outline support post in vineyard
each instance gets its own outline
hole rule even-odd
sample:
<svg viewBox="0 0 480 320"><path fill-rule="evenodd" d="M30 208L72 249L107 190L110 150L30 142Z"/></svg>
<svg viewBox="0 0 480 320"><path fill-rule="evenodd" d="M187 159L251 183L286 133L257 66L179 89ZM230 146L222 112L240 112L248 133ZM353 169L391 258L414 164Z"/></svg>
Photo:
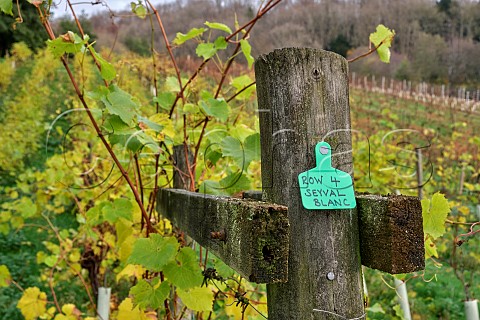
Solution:
<svg viewBox="0 0 480 320"><path fill-rule="evenodd" d="M345 58L333 53L316 49L288 48L274 51L257 59L255 64L261 137L263 201L213 196L174 189L160 189L158 195L157 210L187 234L214 253L248 280L267 284L268 315L270 319L327 319L352 318L361 319L365 317L362 283L361 264L390 273L406 273L422 269L424 265L424 252L421 207L418 198L400 196L354 195L357 206L352 209L309 210L304 207L298 176L315 167L315 147L322 140L329 144L333 171L341 170L352 175L352 157L348 84L348 66ZM258 199L259 193L245 192L245 196Z"/></svg>
<svg viewBox="0 0 480 320"><path fill-rule="evenodd" d="M332 146L332 166L346 172L352 172L352 165L348 77L348 65L345 59L331 52L309 49L287 48L259 57L255 65L261 136L262 174L263 196L265 201L284 205L289 208L290 236L289 270L287 283L267 284L269 318L275 319L328 319L330 312L346 318L361 317L364 313L364 307L359 244L358 216L356 210L308 210L303 207L298 181L299 174L315 166L314 149L318 141L326 141Z"/></svg>
<svg viewBox="0 0 480 320"><path fill-rule="evenodd" d="M275 319L317 319L360 318L364 315L360 252L360 242L362 242L362 264L382 269L382 263L368 260L378 260L379 252L393 252L395 244L387 240L381 247L376 247L381 241L383 231L398 233L398 226L379 212L394 211L397 207L397 218L411 211L413 234L416 256L413 269L423 267L423 234L421 220L421 209L418 199L397 198L393 200L376 196L357 198L357 207L360 212L360 220L367 233L359 233L359 213L354 209L326 210L308 210L303 207L297 176L302 172L315 166L314 147L320 141L326 141L332 146L332 167L352 174L352 157L347 62L341 56L322 50L289 48L275 51L258 59L255 64L261 135L263 200L287 206L290 225L290 250L288 264L288 282L267 285L269 316ZM413 247L407 239L403 246ZM398 254L399 260L405 259L405 254ZM389 266L389 272L395 273L394 267Z"/></svg>

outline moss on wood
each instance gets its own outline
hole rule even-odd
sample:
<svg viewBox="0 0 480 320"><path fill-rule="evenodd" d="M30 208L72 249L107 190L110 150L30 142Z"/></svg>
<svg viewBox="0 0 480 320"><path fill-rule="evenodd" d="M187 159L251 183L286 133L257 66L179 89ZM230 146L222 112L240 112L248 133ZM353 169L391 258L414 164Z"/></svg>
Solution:
<svg viewBox="0 0 480 320"><path fill-rule="evenodd" d="M392 195L385 196L371 195L357 195L357 209L359 213L360 245L362 265L392 274L407 273L425 269L424 255L423 222L421 205L418 197L412 197Z"/></svg>

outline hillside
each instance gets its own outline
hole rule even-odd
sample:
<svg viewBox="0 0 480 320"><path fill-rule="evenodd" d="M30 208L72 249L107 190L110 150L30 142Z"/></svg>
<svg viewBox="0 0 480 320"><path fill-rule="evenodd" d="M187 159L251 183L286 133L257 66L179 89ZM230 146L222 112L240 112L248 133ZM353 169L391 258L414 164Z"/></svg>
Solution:
<svg viewBox="0 0 480 320"><path fill-rule="evenodd" d="M478 85L480 77L480 68L476 62L476 57L480 56L480 5L479 1L453 0L432 1L428 0L387 1L381 0L349 0L345 1L327 0L323 1L307 0L284 0L264 19L260 20L253 29L251 39L254 56L282 47L311 47L331 50L346 56L356 56L360 52L364 52L369 45L368 35L374 31L377 25L382 23L395 30L396 36L393 48L394 53L389 65L376 64L374 59L367 59L352 65L352 70L362 74L393 77L402 80L422 81L455 85ZM221 21L232 27L236 18L240 25L251 18L256 13L256 1L240 0L219 1L189 0L158 6L169 38L173 39L178 31L185 33L192 28L200 28L205 21ZM148 18L141 22L124 12L113 15L115 17L107 20L105 15L90 17L92 32L96 34L101 45L120 50L127 48L140 53L148 53L150 35L152 31ZM188 55L195 56L194 45L190 45L175 49L175 54L179 57ZM156 41L156 47L159 52L164 52L161 41ZM154 37L159 39L159 30L154 30Z"/></svg>

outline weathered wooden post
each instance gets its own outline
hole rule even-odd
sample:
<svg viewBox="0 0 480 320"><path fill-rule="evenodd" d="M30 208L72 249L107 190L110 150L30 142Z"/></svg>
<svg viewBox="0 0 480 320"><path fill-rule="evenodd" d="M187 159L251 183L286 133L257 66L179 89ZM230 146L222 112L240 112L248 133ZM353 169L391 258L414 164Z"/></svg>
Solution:
<svg viewBox="0 0 480 320"><path fill-rule="evenodd" d="M326 51L301 48L285 48L259 57L255 64L261 136L262 172L263 196L265 201L287 206L290 225L290 244L288 282L267 285L268 299L268 311L270 319L318 319L361 318L365 315L364 308L359 243L358 218L356 210L307 210L302 205L297 175L315 166L314 149L319 140L328 142L337 156L332 157L332 166L346 172L352 172L348 75L348 64L342 56Z"/></svg>
<svg viewBox="0 0 480 320"><path fill-rule="evenodd" d="M287 48L275 51L258 59L255 65L257 85L261 135L263 193L245 192L244 197L258 199L261 194L265 202L208 195L176 189L159 189L157 210L199 243L212 251L227 264L250 281L267 284L268 302L269 319L365 319L361 271L361 264L393 274L412 272L424 268L424 252L421 207L418 198L401 196L355 195L356 209L307 210L302 203L299 177L317 165L314 153L328 155L330 172L352 173L351 146L347 67L346 60L334 53L312 49ZM321 151L326 142L330 148L325 154ZM352 202L355 194L350 190Z"/></svg>
<svg viewBox="0 0 480 320"><path fill-rule="evenodd" d="M189 174L188 165L191 165L193 162L193 154L190 149L182 144L183 145L177 145L173 147L173 163L174 167L173 180L173 187L177 189L183 189L187 190L190 188L191 180ZM187 161L187 156L188 158L188 164Z"/></svg>

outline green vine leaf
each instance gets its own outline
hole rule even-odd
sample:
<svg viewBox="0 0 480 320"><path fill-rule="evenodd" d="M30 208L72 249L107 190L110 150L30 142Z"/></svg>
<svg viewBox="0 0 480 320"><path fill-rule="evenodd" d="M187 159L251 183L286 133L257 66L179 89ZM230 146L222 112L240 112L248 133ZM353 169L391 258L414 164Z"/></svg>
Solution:
<svg viewBox="0 0 480 320"><path fill-rule="evenodd" d="M252 161L260 159L260 136L258 132L254 134L250 135L245 139L245 143L242 145L241 141L238 139L230 136L223 139L220 144L222 151L223 156L227 156L232 157L240 168L246 169Z"/></svg>
<svg viewBox="0 0 480 320"><path fill-rule="evenodd" d="M130 135L134 134L137 130L136 129L129 126L124 122L122 120L119 116L115 115L108 115L105 120L102 127L103 127L108 134L109 138L113 135Z"/></svg>
<svg viewBox="0 0 480 320"><path fill-rule="evenodd" d="M445 221L450 210L450 206L447 200L443 194L438 192L433 195L431 199L423 199L421 202L422 207L423 223L424 232L429 235L434 239L435 239L441 236L445 233Z"/></svg>
<svg viewBox="0 0 480 320"><path fill-rule="evenodd" d="M200 109L197 104L187 103L183 106L182 111L182 113L185 114L196 114L200 113Z"/></svg>
<svg viewBox="0 0 480 320"><path fill-rule="evenodd" d="M236 96L236 99L243 100L243 99L247 99L251 97L256 88L256 86L251 84L254 82L248 75L243 75L235 78L231 80L231 85L237 89L237 92L243 89L249 85L251 86L246 89Z"/></svg>
<svg viewBox="0 0 480 320"><path fill-rule="evenodd" d="M173 121L169 118L168 114L160 113L156 113L148 118L149 122L148 121L147 125L150 123L154 123L158 126L156 127L150 127L153 129L161 127L162 133L168 136L173 139L176 135L176 130L175 130Z"/></svg>
<svg viewBox="0 0 480 320"><path fill-rule="evenodd" d="M212 311L213 303L213 297L214 299L213 292L207 287L198 287L185 291L177 288L177 293L180 298L185 305L190 309L197 311Z"/></svg>
<svg viewBox="0 0 480 320"><path fill-rule="evenodd" d="M260 144L260 134L258 133L254 133L246 138L244 144L246 168L248 167L252 160L253 161L260 160L261 155Z"/></svg>
<svg viewBox="0 0 480 320"><path fill-rule="evenodd" d="M214 45L217 50L223 50L227 48L228 44L225 38L220 36L215 40Z"/></svg>
<svg viewBox="0 0 480 320"><path fill-rule="evenodd" d="M163 92L159 94L158 95L158 96L153 98L153 103L158 103L161 108L165 110L170 110L175 100L176 96L173 92ZM178 88L178 82L175 78L175 83Z"/></svg>
<svg viewBox="0 0 480 320"><path fill-rule="evenodd" d="M377 26L377 27L375 32L370 34L369 40L373 43L376 48L378 45L377 52L381 61L385 63L390 63L390 57L391 53L389 48L390 48L395 35L395 32L381 24Z"/></svg>
<svg viewBox="0 0 480 320"><path fill-rule="evenodd" d="M137 114L137 110L139 106L136 101L134 101L132 96L115 85L109 87L110 91L105 98L104 96L101 100L110 114L118 115L121 119L124 122L128 125L132 125L134 118Z"/></svg>
<svg viewBox="0 0 480 320"><path fill-rule="evenodd" d="M88 225L93 226L97 225L106 221L112 224L116 223L120 218L124 219L128 221L133 221L133 206L130 200L124 198L120 198L113 201L114 202L105 201L98 204L88 210L86 214L86 221Z"/></svg>
<svg viewBox="0 0 480 320"><path fill-rule="evenodd" d="M0 11L1 11L6 14L13 16L13 13L12 8L13 10L13 4L12 0L0 0Z"/></svg>
<svg viewBox="0 0 480 320"><path fill-rule="evenodd" d="M130 200L123 198L118 198L120 199L115 199L113 203L109 202L104 205L102 209L102 213L105 220L112 224L114 224L118 219L122 218L132 222L133 218L133 206Z"/></svg>
<svg viewBox="0 0 480 320"><path fill-rule="evenodd" d="M254 60L254 59L251 54L251 46L247 40L243 39L239 41L241 42L240 43L242 52L247 60L248 66L250 68L252 67Z"/></svg>
<svg viewBox="0 0 480 320"><path fill-rule="evenodd" d="M200 101L200 106L203 111L209 116L215 117L216 118L221 121L226 121L230 112L230 108L227 103L223 98L219 98L215 99L214 98L210 98L205 101L203 100Z"/></svg>
<svg viewBox="0 0 480 320"><path fill-rule="evenodd" d="M242 168L246 167L246 162L244 149L239 139L229 136L223 139L220 144L222 151L223 156L227 156L232 157L239 167Z"/></svg>
<svg viewBox="0 0 480 320"><path fill-rule="evenodd" d="M162 305L164 300L168 297L170 290L169 284L165 281L161 283L159 278L154 278L150 283L143 279L139 280L135 286L130 289L130 294L134 296L134 307L138 305L140 308L144 309L148 308L157 309Z"/></svg>
<svg viewBox="0 0 480 320"><path fill-rule="evenodd" d="M214 44L209 42L207 43L201 43L197 46L196 51L197 56L202 57L206 60L214 56L217 51Z"/></svg>
<svg viewBox="0 0 480 320"><path fill-rule="evenodd" d="M151 234L149 238L139 238L135 243L131 255L128 260L128 263L137 264L141 265L152 271L158 272L162 271L163 267L174 260L179 246L178 241L173 237L163 237L158 234Z"/></svg>
<svg viewBox="0 0 480 320"><path fill-rule="evenodd" d="M219 182L220 186L229 194L233 194L241 191L250 190L251 188L251 182L247 177L246 175L240 172L238 173L232 173L227 176L221 180Z"/></svg>
<svg viewBox="0 0 480 320"><path fill-rule="evenodd" d="M99 54L95 51L93 47L91 47L92 53L100 65L100 69L101 75L104 80L109 81L113 80L116 76L116 71L112 64L110 63L106 60Z"/></svg>
<svg viewBox="0 0 480 320"><path fill-rule="evenodd" d="M147 10L146 9L141 3L137 3L131 2L131 9L134 14L140 18L143 19L145 18L147 14Z"/></svg>
<svg viewBox="0 0 480 320"><path fill-rule="evenodd" d="M385 312L379 303L376 303L372 306L367 308L368 312L373 313L378 313L385 314Z"/></svg>
<svg viewBox="0 0 480 320"><path fill-rule="evenodd" d="M138 136L136 136L125 134L111 134L108 138L110 143L113 145L118 145L133 153L137 153L138 152L142 149L143 145L141 141L139 140Z"/></svg>
<svg viewBox="0 0 480 320"><path fill-rule="evenodd" d="M158 133L162 131L164 127L164 126L145 117L139 116L138 117L138 121L142 128L146 129L145 126L149 127L147 128L154 131Z"/></svg>
<svg viewBox="0 0 480 320"><path fill-rule="evenodd" d="M210 22L206 21L205 23L209 28L214 29L220 30L230 34L232 33L232 30L226 25L222 23Z"/></svg>
<svg viewBox="0 0 480 320"><path fill-rule="evenodd" d="M225 38L226 37L218 37L214 42L214 43L209 42L205 43L201 43L197 46L196 51L197 56L202 57L206 60L211 58L212 57L216 54L218 50L223 50L227 48L228 44Z"/></svg>
<svg viewBox="0 0 480 320"><path fill-rule="evenodd" d="M101 214L101 208L103 207L104 203L100 203L89 209L86 214L86 223L91 226L95 226L103 222L103 220Z"/></svg>
<svg viewBox="0 0 480 320"><path fill-rule="evenodd" d="M199 187L199 192L205 194L222 195L226 195L226 193L223 188L218 181L208 180L204 180Z"/></svg>
<svg viewBox="0 0 480 320"><path fill-rule="evenodd" d="M181 88L180 87L178 80L178 78L174 76L170 76L166 78L165 85L167 92L179 92ZM172 102L173 104L173 99Z"/></svg>
<svg viewBox="0 0 480 320"><path fill-rule="evenodd" d="M193 28L186 34L184 34L179 32L176 34L176 38L173 40L173 44L177 45L181 45L182 44L188 40L192 39L199 36L203 34L206 30L205 28Z"/></svg>
<svg viewBox="0 0 480 320"><path fill-rule="evenodd" d="M78 53L82 51L86 43L88 43L89 38L86 34L85 39L83 39L78 35L72 32L73 31L68 31L67 33L60 36L53 40L48 40L47 45L50 50L55 58L59 58L67 53L72 54Z"/></svg>
<svg viewBox="0 0 480 320"><path fill-rule="evenodd" d="M14 210L18 213L19 213L21 217L25 218L30 218L36 215L37 211L37 207L35 203L29 198L25 197L23 197L16 201L15 201L11 207L6 205L3 206L3 208L9 207Z"/></svg>
<svg viewBox="0 0 480 320"><path fill-rule="evenodd" d="M176 257L176 261L173 261L166 265L163 271L168 280L174 285L179 288L183 290L189 289L193 287L200 286L202 282L203 278L196 256L196 254L192 249L188 247L183 247L178 253Z"/></svg>

